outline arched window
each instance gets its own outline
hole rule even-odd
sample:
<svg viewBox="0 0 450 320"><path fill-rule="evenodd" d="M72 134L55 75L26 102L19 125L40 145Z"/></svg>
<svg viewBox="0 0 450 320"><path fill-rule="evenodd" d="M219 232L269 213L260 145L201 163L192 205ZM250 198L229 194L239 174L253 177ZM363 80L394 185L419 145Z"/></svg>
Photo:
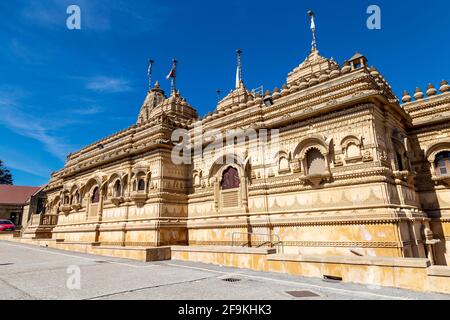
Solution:
<svg viewBox="0 0 450 320"><path fill-rule="evenodd" d="M115 183L114 188L114 196L116 197L120 197L121 195L121 184L119 180L118 179Z"/></svg>
<svg viewBox="0 0 450 320"><path fill-rule="evenodd" d="M196 186L200 186L200 177L197 173L194 178L194 185Z"/></svg>
<svg viewBox="0 0 450 320"><path fill-rule="evenodd" d="M352 143L349 143L347 147L347 157L350 158L360 157L361 155L360 149L356 144Z"/></svg>
<svg viewBox="0 0 450 320"><path fill-rule="evenodd" d="M222 190L226 190L239 188L240 186L240 181L239 174L237 169L233 167L228 167L223 173L222 177L221 186Z"/></svg>
<svg viewBox="0 0 450 320"><path fill-rule="evenodd" d="M322 174L326 172L326 164L325 159L321 152L315 148L308 151L306 156L308 172L308 175L317 174Z"/></svg>
<svg viewBox="0 0 450 320"><path fill-rule="evenodd" d="M138 191L145 191L145 183L144 179L140 179L138 182Z"/></svg>
<svg viewBox="0 0 450 320"><path fill-rule="evenodd" d="M97 186L94 190L93 194L91 198L91 203L96 204L94 203L99 203L100 197L99 189Z"/></svg>
<svg viewBox="0 0 450 320"><path fill-rule="evenodd" d="M436 174L441 176L445 176L450 175L450 151L445 151L437 154L435 160Z"/></svg>
<svg viewBox="0 0 450 320"><path fill-rule="evenodd" d="M285 171L289 170L289 160L287 158L283 157L280 159L279 166L279 171Z"/></svg>
<svg viewBox="0 0 450 320"><path fill-rule="evenodd" d="M402 155L398 152L396 152L396 156L397 160L398 168L399 171L404 171L403 159Z"/></svg>

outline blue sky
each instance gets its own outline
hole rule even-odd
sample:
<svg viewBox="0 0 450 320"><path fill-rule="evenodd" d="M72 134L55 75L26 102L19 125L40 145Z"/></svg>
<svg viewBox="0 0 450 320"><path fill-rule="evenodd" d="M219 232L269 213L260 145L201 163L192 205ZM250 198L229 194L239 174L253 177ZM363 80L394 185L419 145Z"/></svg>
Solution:
<svg viewBox="0 0 450 320"><path fill-rule="evenodd" d="M326 1L228 1L78 0L17 0L0 2L0 157L12 172L17 185L42 185L48 181L50 173L62 167L67 154L124 128L134 123L147 90L147 60L155 59L154 76L168 92L170 84L164 79L170 68L172 57L180 61L178 72L178 87L183 95L202 115L215 108L217 88L225 94L233 87L236 63L235 48L243 49L244 80L249 89L263 85L266 90L282 86L288 73L306 57L310 49L311 37L306 10L313 9L316 14L318 46L320 53L341 63L358 51L366 55L370 64L376 66L391 84L397 96L405 89L412 91L418 86L425 88L430 81L436 85L443 79L450 79L450 2L446 0L436 1L366 1L358 0ZM81 7L81 30L68 30L66 26L66 9L71 3ZM373 3L381 7L382 30L368 30L366 8Z"/></svg>

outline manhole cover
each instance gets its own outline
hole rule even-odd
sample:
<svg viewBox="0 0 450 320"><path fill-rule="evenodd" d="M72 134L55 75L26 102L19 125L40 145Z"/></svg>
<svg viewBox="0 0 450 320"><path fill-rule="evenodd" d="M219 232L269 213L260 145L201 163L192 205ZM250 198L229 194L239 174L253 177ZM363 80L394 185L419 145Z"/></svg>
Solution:
<svg viewBox="0 0 450 320"><path fill-rule="evenodd" d="M0 266L6 266L13 265L13 263L0 263Z"/></svg>
<svg viewBox="0 0 450 320"><path fill-rule="evenodd" d="M294 297L299 298L317 297L321 296L313 292L304 290L305 291L287 291L286 293Z"/></svg>
<svg viewBox="0 0 450 320"><path fill-rule="evenodd" d="M231 282L232 283L241 281L241 279L235 278L225 278L220 280L227 282Z"/></svg>

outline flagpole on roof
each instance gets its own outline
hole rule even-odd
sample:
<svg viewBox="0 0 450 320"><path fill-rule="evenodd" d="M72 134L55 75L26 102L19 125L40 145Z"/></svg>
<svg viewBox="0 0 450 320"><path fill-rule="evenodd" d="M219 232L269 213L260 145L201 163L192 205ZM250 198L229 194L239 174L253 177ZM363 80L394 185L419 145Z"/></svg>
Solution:
<svg viewBox="0 0 450 320"><path fill-rule="evenodd" d="M152 75L153 65L155 61L151 59L149 59L148 75L149 79L149 90L151 90L152 86Z"/></svg>
<svg viewBox="0 0 450 320"><path fill-rule="evenodd" d="M312 52L317 51L316 34L316 29L314 17L315 15L313 11L311 10L310 9L307 13L310 17L311 18L311 22L312 40Z"/></svg>
<svg viewBox="0 0 450 320"><path fill-rule="evenodd" d="M171 81L171 88L172 94L175 94L176 92L176 83L177 67L178 61L175 59L173 59L173 65Z"/></svg>
<svg viewBox="0 0 450 320"><path fill-rule="evenodd" d="M241 56L243 52L241 49L239 49L236 51L237 55L237 66L236 83L236 88L237 90L240 86L242 81L242 69Z"/></svg>

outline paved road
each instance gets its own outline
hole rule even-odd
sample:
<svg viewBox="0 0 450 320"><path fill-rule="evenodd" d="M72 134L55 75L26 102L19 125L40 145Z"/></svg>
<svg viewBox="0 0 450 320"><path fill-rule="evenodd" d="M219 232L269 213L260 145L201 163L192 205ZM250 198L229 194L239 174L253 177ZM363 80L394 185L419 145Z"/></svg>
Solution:
<svg viewBox="0 0 450 320"><path fill-rule="evenodd" d="M190 262L172 261L150 263L69 252L9 242L0 241L0 299L147 299L156 300L160 299L193 300L209 299L228 300L278 300L303 299L450 299L450 295L428 294L416 293L404 290L371 287L360 285L326 282L322 280L291 276L283 274L267 273ZM315 297L296 298L287 293L291 291L305 291L319 295ZM236 282L223 281L227 278L240 279Z"/></svg>

